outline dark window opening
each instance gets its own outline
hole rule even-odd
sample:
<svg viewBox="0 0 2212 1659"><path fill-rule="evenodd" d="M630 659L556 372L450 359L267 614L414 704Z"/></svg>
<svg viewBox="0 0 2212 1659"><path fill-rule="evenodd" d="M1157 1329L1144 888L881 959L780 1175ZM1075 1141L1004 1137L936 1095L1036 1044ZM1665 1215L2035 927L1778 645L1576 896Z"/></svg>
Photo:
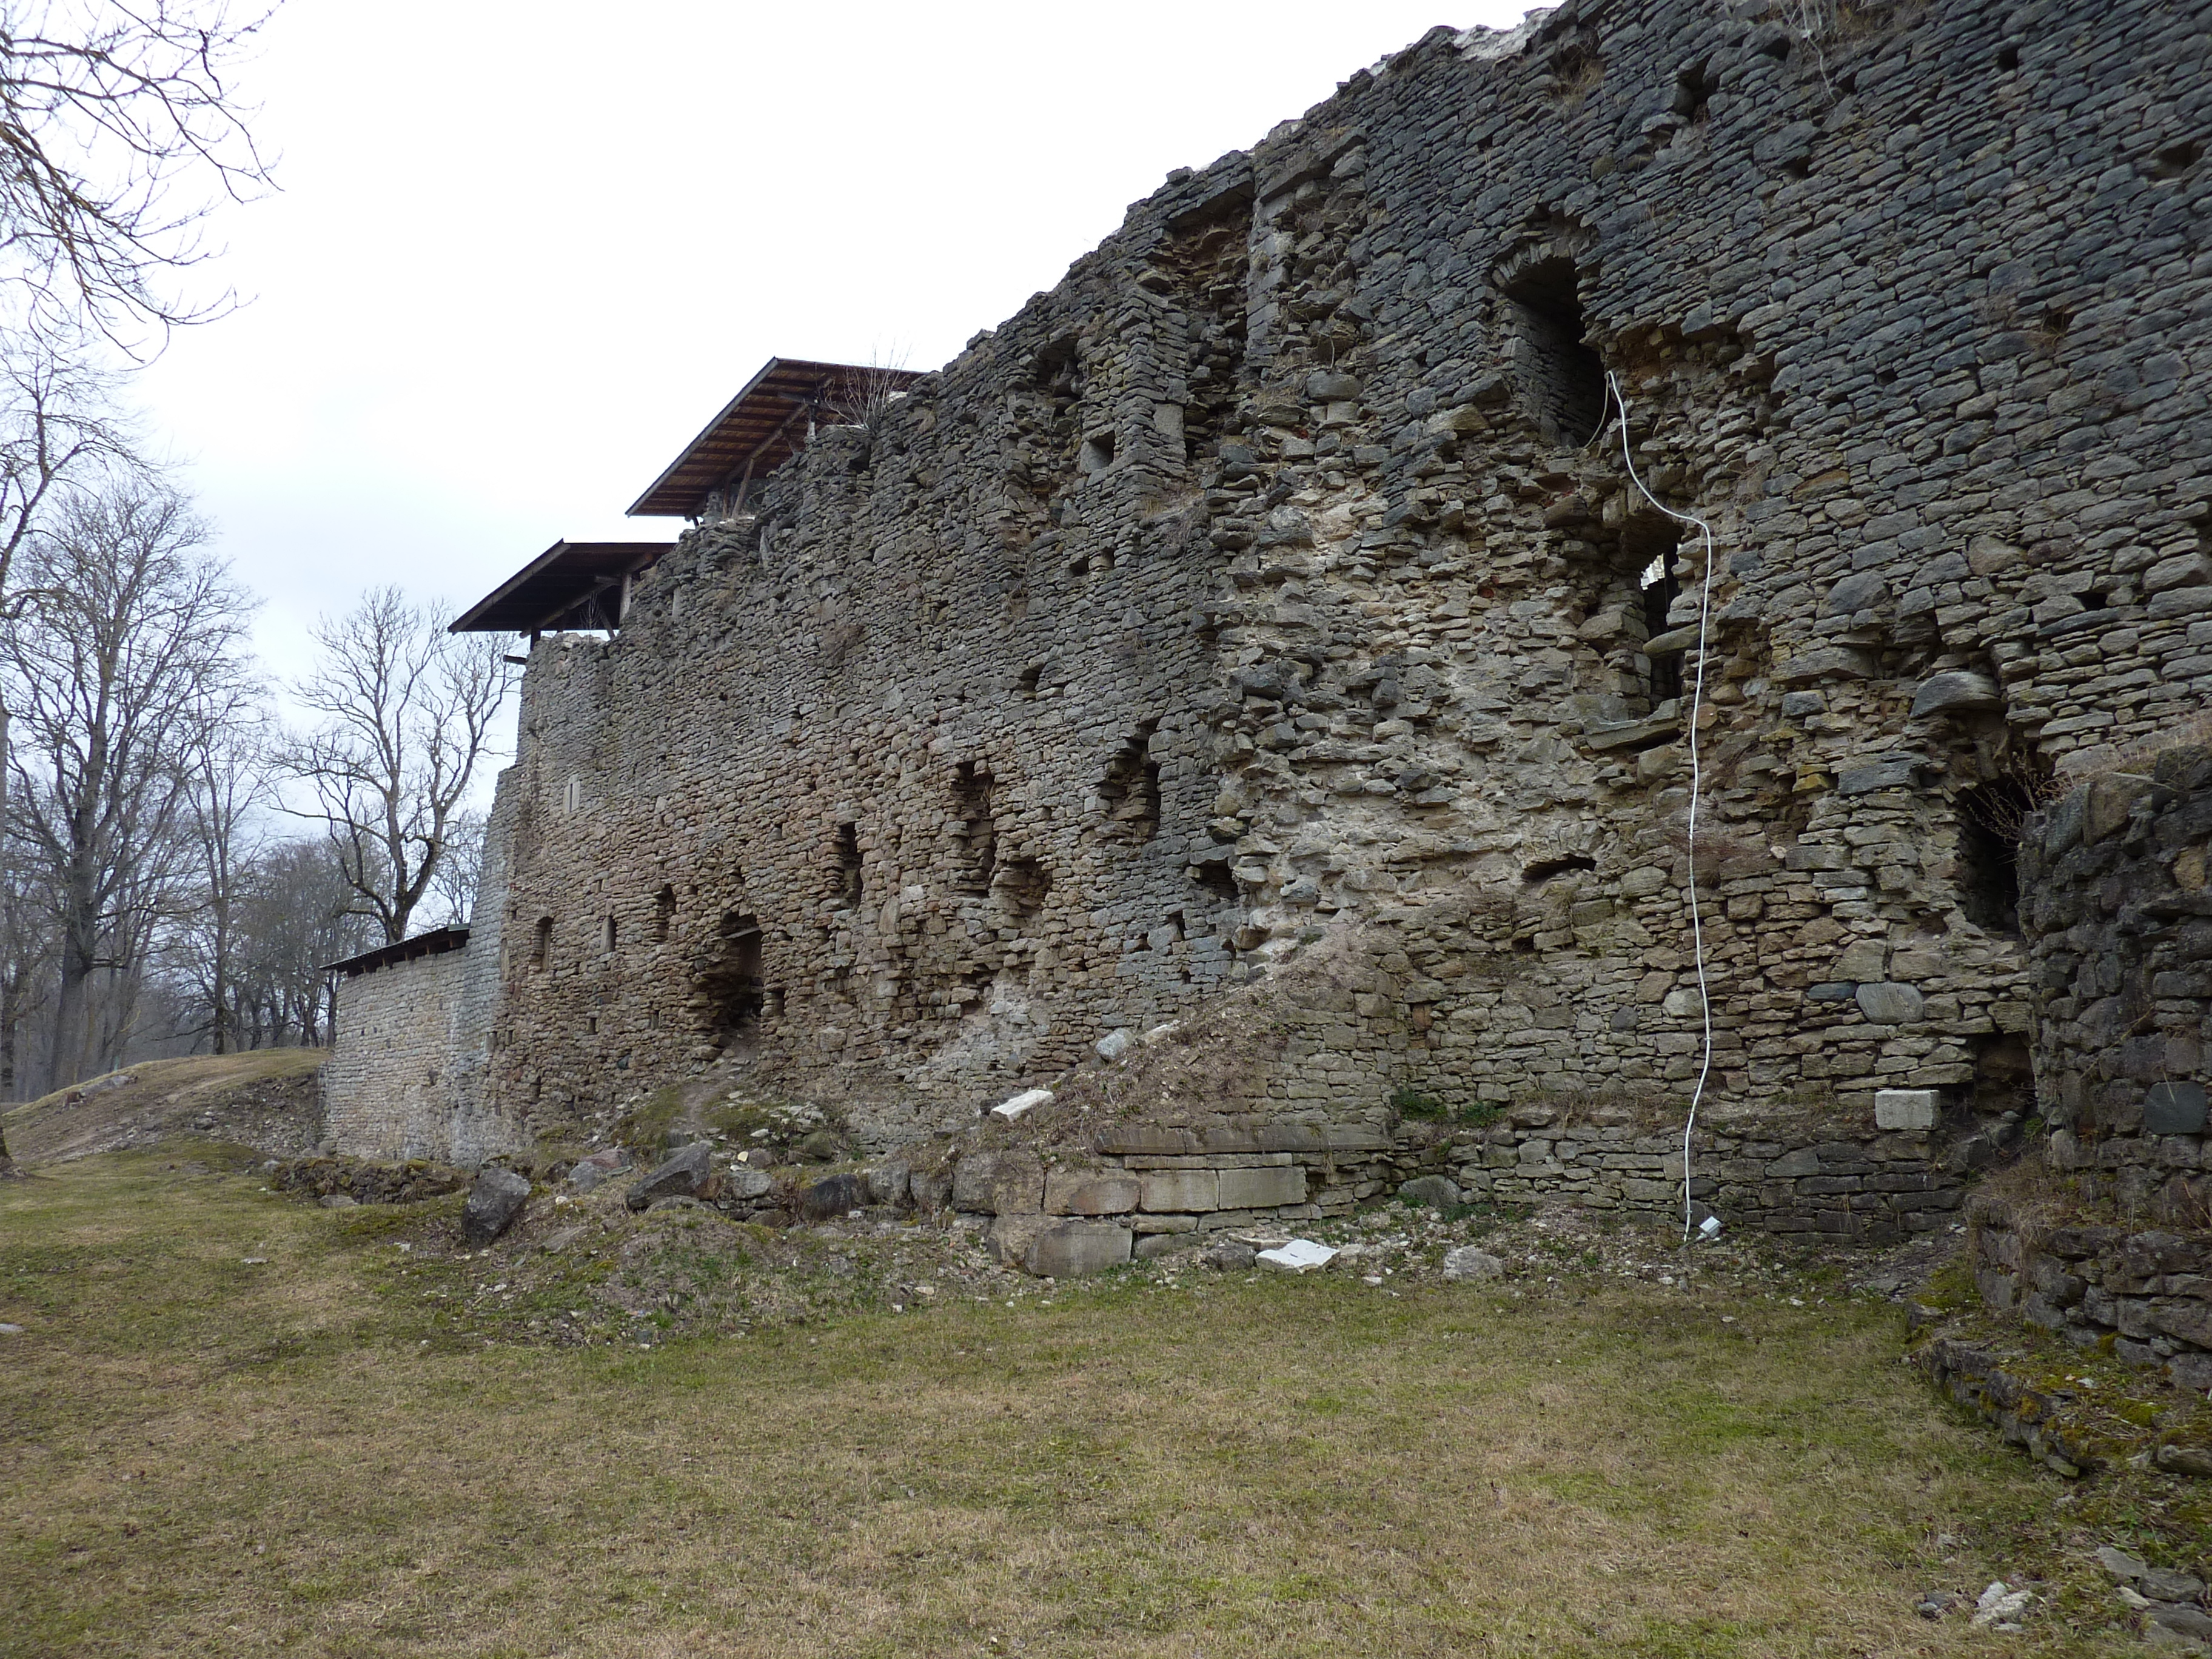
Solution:
<svg viewBox="0 0 2212 1659"><path fill-rule="evenodd" d="M1689 121L1706 119L1710 99L1715 87L1705 64L1701 62L1678 70L1671 105L1672 112Z"/></svg>
<svg viewBox="0 0 2212 1659"><path fill-rule="evenodd" d="M1036 696L1044 665L1036 664L1024 669L1018 678L1017 688L1020 695L1026 696Z"/></svg>
<svg viewBox="0 0 2212 1659"><path fill-rule="evenodd" d="M1659 548L1639 574L1638 581L1647 638L1654 638L1669 631L1668 614L1681 589L1677 544L1670 543ZM1654 705L1681 696L1683 655L1678 653L1663 653L1649 657L1650 694Z"/></svg>
<svg viewBox="0 0 2212 1659"><path fill-rule="evenodd" d="M616 950L617 940L617 919L614 914L611 913L604 916L601 927L601 952L611 954Z"/></svg>
<svg viewBox="0 0 2212 1659"><path fill-rule="evenodd" d="M951 787L958 854L955 886L958 891L977 894L988 893L996 866L995 826L993 813L993 775L971 760L957 764Z"/></svg>
<svg viewBox="0 0 2212 1659"><path fill-rule="evenodd" d="M1161 820L1160 763L1150 757L1149 744L1159 724L1156 719L1144 721L1110 760L1097 790L1104 804L1108 838L1134 844L1148 841L1158 831Z"/></svg>
<svg viewBox="0 0 2212 1659"><path fill-rule="evenodd" d="M1079 469L1086 475L1094 475L1103 471L1111 465L1115 457L1115 435L1109 430L1092 434L1083 441L1079 455Z"/></svg>
<svg viewBox="0 0 2212 1659"><path fill-rule="evenodd" d="M1526 866L1522 873L1524 884L1538 884L1560 875L1576 872L1594 872L1597 866L1595 859L1583 855L1568 855L1558 858L1536 861Z"/></svg>
<svg viewBox="0 0 2212 1659"><path fill-rule="evenodd" d="M2200 141L2188 140L2162 149L2154 154L2148 169L2151 178L2161 179L2179 178L2189 172L2203 155L2205 148Z"/></svg>
<svg viewBox="0 0 2212 1659"><path fill-rule="evenodd" d="M1513 366L1524 410L1554 442L1575 448L1588 443L1597 431L1605 405L1604 368L1598 354L1584 342L1586 323L1572 262L1553 258L1532 267L1506 290L1504 298L1512 335Z"/></svg>
<svg viewBox="0 0 2212 1659"><path fill-rule="evenodd" d="M653 937L655 943L666 943L670 937L677 905L677 898L672 885L664 885L658 895L655 902Z"/></svg>
<svg viewBox="0 0 2212 1659"><path fill-rule="evenodd" d="M1971 1105L1977 1115L1991 1116L2015 1111L2022 1120L2036 1113L2036 1099L2030 1050L2024 1034L2002 1033L1979 1040L1976 1048Z"/></svg>
<svg viewBox="0 0 2212 1659"><path fill-rule="evenodd" d="M2096 611L2108 608L2110 602L2110 594L2103 591L2092 590L2081 592L2078 596L2086 611Z"/></svg>
<svg viewBox="0 0 2212 1659"><path fill-rule="evenodd" d="M2018 70L2021 61L2020 47L2013 44L2008 44L1999 49L1996 60L1996 66L2000 71L2008 73Z"/></svg>
<svg viewBox="0 0 2212 1659"><path fill-rule="evenodd" d="M840 908L856 908L861 905L864 896L861 848L858 842L858 823L846 823L836 825L834 897Z"/></svg>
<svg viewBox="0 0 2212 1659"><path fill-rule="evenodd" d="M549 966L554 923L550 916L538 919L535 927L530 965L534 969L542 970Z"/></svg>
<svg viewBox="0 0 2212 1659"><path fill-rule="evenodd" d="M764 1007L763 931L755 917L733 912L724 915L700 980L711 1031L747 1033L756 1026Z"/></svg>
<svg viewBox="0 0 2212 1659"><path fill-rule="evenodd" d="M1234 902L1239 898L1239 892L1227 858L1205 860L1191 866L1192 878L1203 890L1224 902Z"/></svg>
<svg viewBox="0 0 2212 1659"><path fill-rule="evenodd" d="M2020 933L2018 849L2023 826L2037 804L2027 784L2007 779L1965 789L1958 798L1957 882L1960 909L1969 921L1989 931L2010 935Z"/></svg>
<svg viewBox="0 0 2212 1659"><path fill-rule="evenodd" d="M996 878L995 889L1006 910L1014 919L1024 920L1035 915L1042 909L1053 884L1049 871L1037 860L1031 858L1008 859Z"/></svg>

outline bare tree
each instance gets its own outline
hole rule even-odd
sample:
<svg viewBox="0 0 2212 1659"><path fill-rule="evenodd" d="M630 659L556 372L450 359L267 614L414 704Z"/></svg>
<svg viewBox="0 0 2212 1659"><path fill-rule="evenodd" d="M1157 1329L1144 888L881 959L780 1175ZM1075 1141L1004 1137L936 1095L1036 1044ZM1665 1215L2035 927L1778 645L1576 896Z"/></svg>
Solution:
<svg viewBox="0 0 2212 1659"><path fill-rule="evenodd" d="M487 827L485 815L480 811L465 808L456 812L448 826L445 854L433 877L427 897L441 924L453 927L467 926L471 915L480 881Z"/></svg>
<svg viewBox="0 0 2212 1659"><path fill-rule="evenodd" d="M258 842L254 831L266 794L268 770L258 726L246 723L234 715L202 731L185 761L190 779L183 821L196 867L191 897L174 931L173 943L196 994L191 1001L206 1013L205 1037L213 1054L228 1053L236 1044L234 990L241 975L242 941L239 911L254 876Z"/></svg>
<svg viewBox="0 0 2212 1659"><path fill-rule="evenodd" d="M0 667L18 713L10 818L53 890L59 958L49 1082L73 1082L117 1040L113 1022L94 1021L88 1002L94 975L136 972L150 921L180 870L179 831L191 793L187 757L206 732L234 713L241 693L237 670L248 605L220 562L202 550L205 531L180 499L131 480L100 495L70 501L54 531L34 533L21 553L28 586L37 592L0 635Z"/></svg>
<svg viewBox="0 0 2212 1659"><path fill-rule="evenodd" d="M150 328L157 334L223 313L232 296L191 299L179 290L183 275L210 256L199 234L216 201L241 198L270 185L268 166L255 148L230 74L270 15L263 10L236 17L222 0L10 0L0 8L0 284L20 331L64 335L87 325L130 350L134 331Z"/></svg>
<svg viewBox="0 0 2212 1659"><path fill-rule="evenodd" d="M322 659L315 672L295 688L295 699L321 719L319 726L294 744L285 763L293 775L311 787L341 871L354 892L353 913L375 918L390 944L406 938L413 915L448 859L480 763L492 755L490 727L514 681L498 636L448 635L442 613L411 605L396 587L369 592L351 614L319 623L313 635Z"/></svg>

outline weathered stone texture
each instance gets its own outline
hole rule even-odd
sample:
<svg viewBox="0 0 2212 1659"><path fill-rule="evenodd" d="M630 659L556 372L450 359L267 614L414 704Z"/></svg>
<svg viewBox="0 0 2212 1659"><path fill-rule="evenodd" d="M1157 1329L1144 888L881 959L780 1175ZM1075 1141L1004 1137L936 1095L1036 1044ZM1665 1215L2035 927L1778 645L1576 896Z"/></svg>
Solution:
<svg viewBox="0 0 2212 1659"><path fill-rule="evenodd" d="M457 1094L453 1070L468 1046L456 1038L455 1018L471 964L464 951L451 951L385 966L343 979L337 1000L332 1052L321 1073L325 1133L344 1155L386 1160L433 1158L471 1165L497 1153L516 1150L526 1141L519 1116L503 1121Z"/></svg>
<svg viewBox="0 0 2212 1659"><path fill-rule="evenodd" d="M2201 19L2156 3L1866 9L1816 43L1795 8L1633 0L1559 9L1512 36L1435 31L1252 149L1171 179L1051 291L859 424L830 427L741 506L724 500L637 583L619 636L549 638L531 653L518 761L500 784L500 926L471 957L500 987L465 1023L489 1107L544 1123L716 1064L748 1085L838 1100L876 1143L972 1121L976 1111L1330 942L1342 968L1255 1012L1270 1037L1221 1109L1299 1119L1322 1139L1409 1085L1453 1110L1599 1097L1677 1118L1711 1030L1713 1091L1742 1127L1765 1109L1825 1111L1863 1153L1877 1090L1934 1090L1966 1130L2027 1109L2028 984L2007 879L2009 781L2101 762L2212 695L2205 228ZM1817 1173L1764 1174L1747 1128L1711 1196L1844 1231L1926 1224L1956 1194L1929 1146L1884 1160L1808 1141ZM1585 1191L1656 1208L1680 1195L1656 1137L1554 1141L1519 1125L1472 1164L1498 1193ZM1666 502L1711 521L1715 545L1642 501L1601 418L1610 373L1630 400L1635 467ZM1692 949L1688 702L1702 676L1696 890L1708 959L1702 990Z"/></svg>
<svg viewBox="0 0 2212 1659"><path fill-rule="evenodd" d="M2087 1202L2110 1201L2121 1217L2201 1227L2212 1214L2212 1164L2207 1158L2205 1054L2212 1041L2212 884L2207 884L2207 842L2212 839L2212 748L2185 739L2081 785L2032 822L2022 846L2021 875L2034 995L2034 1064L2040 1110L2053 1127L2046 1157L2073 1175Z"/></svg>

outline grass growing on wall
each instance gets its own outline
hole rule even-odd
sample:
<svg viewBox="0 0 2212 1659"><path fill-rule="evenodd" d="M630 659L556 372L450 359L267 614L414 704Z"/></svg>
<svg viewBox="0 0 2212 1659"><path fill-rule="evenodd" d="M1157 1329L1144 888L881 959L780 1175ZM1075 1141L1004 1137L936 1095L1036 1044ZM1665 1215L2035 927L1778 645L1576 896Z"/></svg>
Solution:
<svg viewBox="0 0 2212 1659"><path fill-rule="evenodd" d="M2064 1565L2053 1506L2066 1484L1945 1413L1899 1364L1894 1313L1862 1302L1818 1303L1559 1278L1390 1294L1346 1275L1109 1277L1025 1301L858 1316L734 1340L585 1350L497 1346L433 1322L421 1295L437 1273L488 1275L495 1265L403 1267L409 1211L322 1211L270 1194L204 1156L88 1158L0 1189L0 1317L26 1328L0 1345L0 1654L673 1655L1737 1656L2137 1652L2130 1638L2070 1635L2057 1620L2000 1638L1915 1617L1918 1593Z"/></svg>

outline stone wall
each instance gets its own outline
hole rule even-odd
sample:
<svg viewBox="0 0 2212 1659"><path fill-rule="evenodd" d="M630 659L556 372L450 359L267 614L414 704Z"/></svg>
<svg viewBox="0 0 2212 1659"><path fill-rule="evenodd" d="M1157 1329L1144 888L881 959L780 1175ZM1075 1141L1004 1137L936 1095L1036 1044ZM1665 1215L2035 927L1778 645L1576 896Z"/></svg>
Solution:
<svg viewBox="0 0 2212 1659"><path fill-rule="evenodd" d="M489 1038L483 1023L497 981L497 936L472 930L466 947L411 957L346 974L337 992L331 1056L320 1072L325 1137L348 1158L390 1160L434 1159L472 1167L487 1158L526 1148L531 1136L519 1113L505 1114L485 1099L479 1085ZM496 890L499 865L489 857L482 893Z"/></svg>
<svg viewBox="0 0 2212 1659"><path fill-rule="evenodd" d="M1066 1273L1196 1247L1215 1234L1346 1215L1359 1205L1407 1190L1425 1202L1565 1203L1603 1211L1684 1218L1682 1136L1617 1121L1560 1121L1547 1109L1523 1109L1510 1124L1449 1130L1279 1120L1246 1127L1141 1127L1100 1132L1091 1142L1097 1160L1049 1161L1032 1147L981 1148L962 1157L948 1194L933 1193L925 1175L913 1189L917 1201L995 1218L992 1237L1004 1253L1040 1272ZM1769 1139L1705 1132L1692 1135L1689 1221L1719 1214L1735 1225L1869 1243L1890 1242L1951 1223L1960 1204L1968 1164L1957 1148L1924 1132L1886 1133L1830 1123Z"/></svg>
<svg viewBox="0 0 2212 1659"><path fill-rule="evenodd" d="M2212 747L2185 741L2105 770L2034 820L2022 848L2021 870L2034 992L2035 1070L2043 1113L2052 1126L2046 1158L2054 1169L2073 1174L2082 1200L2112 1205L2116 1218L2184 1227L2212 1227L2212 1163L2209 1164L2204 1059L2212 1038L2212 886L2208 886L2208 842L2212 842Z"/></svg>
<svg viewBox="0 0 2212 1659"><path fill-rule="evenodd" d="M2081 1221L2036 1224L2033 1211L1995 1198L1977 1195L1969 1208L1977 1288L1987 1306L2017 1311L2028 1322L2065 1337L2080 1346L2107 1348L2136 1366L2160 1371L2179 1387L2201 1394L2212 1389L2212 1229L2180 1232Z"/></svg>
<svg viewBox="0 0 2212 1659"><path fill-rule="evenodd" d="M449 1156L453 1015L465 970L465 953L448 951L402 961L343 979L337 995L331 1054L321 1071L325 1134L349 1156L384 1159Z"/></svg>
<svg viewBox="0 0 2212 1659"><path fill-rule="evenodd" d="M531 653L519 760L501 784L505 944L479 1086L487 1112L543 1126L711 1067L739 1087L836 1101L875 1145L971 1120L975 1109L1089 1059L1100 1039L1181 1019L1322 948L1343 953L1329 983L1251 1005L1270 1036L1232 1089L1269 1110L1354 1119L1410 1086L1450 1109L1618 1105L1634 1123L1679 1121L1711 1019L1713 1104L1727 1106L1740 1194L1792 1183L1770 1212L1904 1215L1879 1182L1933 1176L1928 1155L1840 1152L1815 1176L1771 1172L1802 1146L1869 1147L1878 1089L1933 1091L1960 1142L1996 1134L2033 1107L2009 814L2046 775L2100 764L2212 692L2212 580L2201 23L2160 4L1842 6L1814 40L1800 7L1633 1L1564 7L1510 34L1436 31L1251 149L1170 179L1059 285L860 426L826 428L738 514L711 514L639 581L618 637L547 639ZM1711 520L1717 553L1642 501L1601 418L1606 373L1620 378L1637 470L1668 504ZM1698 895L1709 970L1702 996L1690 940L1689 697L1703 675ZM1596 1191L1608 1156L1663 1181L1662 1136L1633 1134L1572 1160ZM1837 1126L1784 1146L1759 1118Z"/></svg>

